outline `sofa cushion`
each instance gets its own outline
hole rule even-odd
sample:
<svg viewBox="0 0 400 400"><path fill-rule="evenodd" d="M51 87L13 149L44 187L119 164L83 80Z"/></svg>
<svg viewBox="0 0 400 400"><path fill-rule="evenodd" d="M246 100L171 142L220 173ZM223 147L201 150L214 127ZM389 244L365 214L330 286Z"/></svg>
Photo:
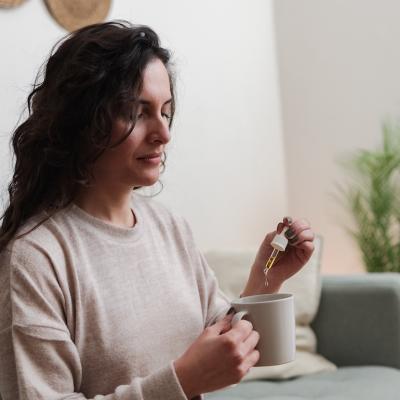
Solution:
<svg viewBox="0 0 400 400"><path fill-rule="evenodd" d="M296 331L296 358L293 362L282 365L266 367L253 367L244 379L245 380L264 378L285 379L318 372L335 370L335 365L316 353L316 338L310 324L317 313L321 291L320 262L322 247L322 239L317 236L315 240L315 250L310 260L298 273L285 282L281 289L281 292L293 293L295 301ZM214 271L222 291L231 299L238 298L248 278L249 272L256 253L256 249L239 250L217 250L205 252L205 257L210 266Z"/></svg>
<svg viewBox="0 0 400 400"><path fill-rule="evenodd" d="M249 382L243 382L235 386L205 395L205 400L245 400L249 399L256 400L302 400L306 399L333 400L398 400L400 391L400 370L392 368L379 366L365 366L361 367L341 367L337 371L320 373L301 377L285 381L274 381L260 380Z"/></svg>

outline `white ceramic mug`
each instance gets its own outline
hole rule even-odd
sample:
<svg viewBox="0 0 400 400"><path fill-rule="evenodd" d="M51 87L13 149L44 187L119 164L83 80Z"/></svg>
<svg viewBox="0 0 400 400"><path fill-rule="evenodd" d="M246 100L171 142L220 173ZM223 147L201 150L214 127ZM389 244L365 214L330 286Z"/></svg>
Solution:
<svg viewBox="0 0 400 400"><path fill-rule="evenodd" d="M258 362L255 366L269 366L287 363L294 360L295 356L295 324L294 299L292 294L277 293L279 294L266 294L243 297L235 300L231 303L236 313L231 322L232 326L242 319L246 319L252 323L254 329L260 334L260 338L256 348L260 353L260 358Z"/></svg>

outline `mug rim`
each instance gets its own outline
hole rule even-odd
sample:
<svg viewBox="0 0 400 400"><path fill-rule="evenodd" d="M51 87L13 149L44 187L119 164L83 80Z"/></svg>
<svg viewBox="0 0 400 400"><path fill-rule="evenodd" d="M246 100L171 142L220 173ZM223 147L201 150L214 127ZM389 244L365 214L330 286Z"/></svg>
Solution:
<svg viewBox="0 0 400 400"><path fill-rule="evenodd" d="M236 299L231 302L231 304L236 304L247 305L256 304L271 303L284 300L289 299L294 297L293 294L287 293L274 293L272 294L263 294L247 296Z"/></svg>

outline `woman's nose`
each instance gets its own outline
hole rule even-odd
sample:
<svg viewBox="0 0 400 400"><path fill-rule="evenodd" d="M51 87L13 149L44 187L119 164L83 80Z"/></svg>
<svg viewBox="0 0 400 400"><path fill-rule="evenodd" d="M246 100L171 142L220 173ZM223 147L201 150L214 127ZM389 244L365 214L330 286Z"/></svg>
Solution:
<svg viewBox="0 0 400 400"><path fill-rule="evenodd" d="M171 135L170 137L169 121L163 118L160 117L155 120L154 125L152 125L149 135L149 141L154 142L158 141L162 143L168 143L170 139Z"/></svg>

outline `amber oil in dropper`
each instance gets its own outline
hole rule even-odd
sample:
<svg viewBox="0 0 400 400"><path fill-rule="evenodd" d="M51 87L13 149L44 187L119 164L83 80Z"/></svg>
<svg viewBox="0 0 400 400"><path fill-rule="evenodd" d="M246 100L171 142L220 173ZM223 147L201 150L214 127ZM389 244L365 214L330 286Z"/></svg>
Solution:
<svg viewBox="0 0 400 400"><path fill-rule="evenodd" d="M271 243L273 250L271 254L266 263L264 270L265 281L265 285L267 288L268 284L268 277L267 279L268 272L275 262L280 251L285 251L288 241L288 240L285 235L285 231L289 228L285 226L280 234L276 234L274 238Z"/></svg>

